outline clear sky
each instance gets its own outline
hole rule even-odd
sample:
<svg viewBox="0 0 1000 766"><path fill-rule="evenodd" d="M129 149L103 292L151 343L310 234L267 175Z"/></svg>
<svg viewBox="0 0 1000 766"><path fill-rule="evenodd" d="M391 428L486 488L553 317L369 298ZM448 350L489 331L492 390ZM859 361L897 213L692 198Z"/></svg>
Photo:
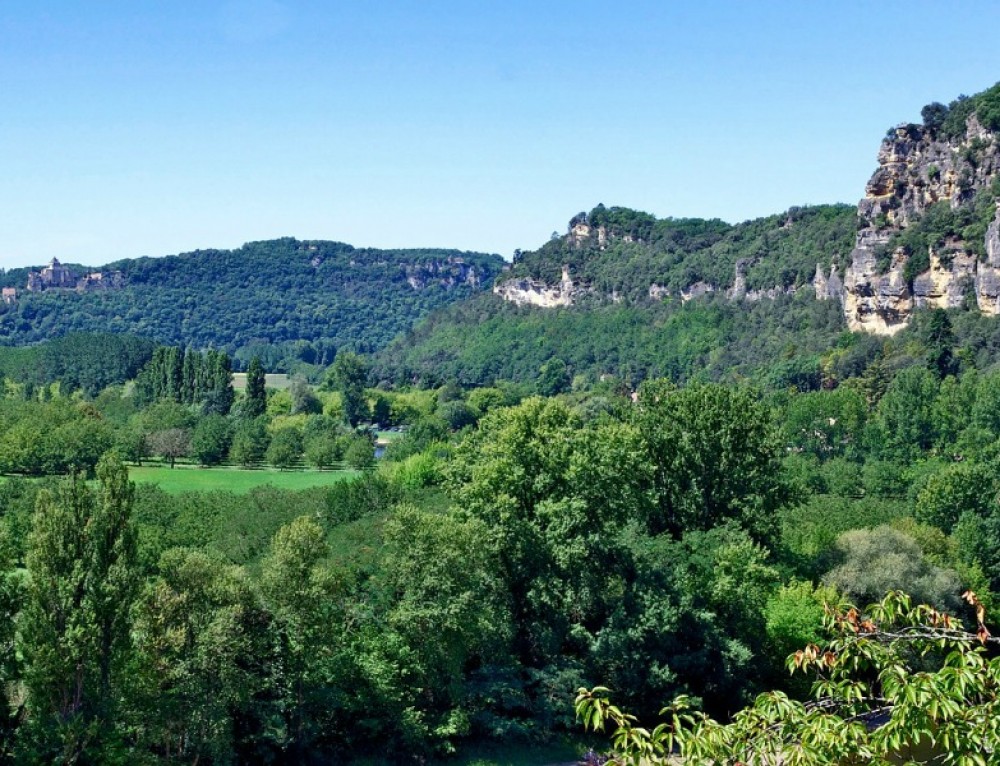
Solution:
<svg viewBox="0 0 1000 766"><path fill-rule="evenodd" d="M735 222L781 211L792 205L858 200L873 169L879 140L890 125L918 118L923 104L981 90L1000 79L1000 2L984 2L806 2L598 2L386 0L71 1L5 0L0 4L0 267L59 260L98 265L117 258L165 254L282 236L340 240L359 246L396 247L440 246L501 253L538 247L575 213L603 202L670 216L718 217Z"/></svg>

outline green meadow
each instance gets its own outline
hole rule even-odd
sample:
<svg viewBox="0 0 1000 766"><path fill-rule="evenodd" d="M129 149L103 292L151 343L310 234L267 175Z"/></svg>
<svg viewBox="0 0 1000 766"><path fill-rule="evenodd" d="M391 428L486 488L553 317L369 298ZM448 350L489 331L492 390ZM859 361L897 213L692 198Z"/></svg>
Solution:
<svg viewBox="0 0 1000 766"><path fill-rule="evenodd" d="M267 373L265 376L265 387L277 390L284 390L290 387L291 383L288 375L281 373ZM237 391L244 391L246 388L246 372L233 373L233 388Z"/></svg>
<svg viewBox="0 0 1000 766"><path fill-rule="evenodd" d="M175 468L145 465L129 467L129 475L133 482L154 484L169 493L222 490L238 493L245 493L260 485L270 485L278 488L294 490L331 485L357 475L358 471L348 470L326 471L307 470L285 471L265 469L205 468L179 465Z"/></svg>

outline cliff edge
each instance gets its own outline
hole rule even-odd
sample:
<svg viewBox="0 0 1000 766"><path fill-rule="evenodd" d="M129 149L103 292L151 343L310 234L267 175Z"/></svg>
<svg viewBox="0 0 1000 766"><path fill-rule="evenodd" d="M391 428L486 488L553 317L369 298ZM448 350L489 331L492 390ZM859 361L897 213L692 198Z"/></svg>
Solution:
<svg viewBox="0 0 1000 766"><path fill-rule="evenodd" d="M907 124L891 129L879 148L877 169L866 186L865 196L858 205L858 230L843 283L844 310L849 329L890 336L905 327L916 307L951 308L974 305L990 316L1000 314L1000 209L997 205L1000 175L1000 84L972 98L961 97L948 106L934 103L923 108L924 124Z"/></svg>

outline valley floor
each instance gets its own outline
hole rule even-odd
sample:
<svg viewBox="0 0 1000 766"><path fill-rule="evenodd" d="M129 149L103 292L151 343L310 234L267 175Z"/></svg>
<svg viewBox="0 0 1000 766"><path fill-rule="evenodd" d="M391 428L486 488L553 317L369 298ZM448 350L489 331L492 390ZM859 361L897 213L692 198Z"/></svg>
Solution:
<svg viewBox="0 0 1000 766"><path fill-rule="evenodd" d="M133 482L155 484L168 493L178 493L188 491L210 491L217 490L244 493L263 485L269 485L282 489L298 490L319 486L328 486L358 475L358 471L350 470L322 471L312 470L297 470L283 471L267 469L207 468L178 464L176 468L154 465L133 466L129 467L129 477Z"/></svg>

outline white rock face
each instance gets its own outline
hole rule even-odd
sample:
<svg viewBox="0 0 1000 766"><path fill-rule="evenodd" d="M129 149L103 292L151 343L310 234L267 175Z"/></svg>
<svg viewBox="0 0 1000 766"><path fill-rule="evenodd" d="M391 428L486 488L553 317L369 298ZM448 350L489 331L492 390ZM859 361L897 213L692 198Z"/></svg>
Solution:
<svg viewBox="0 0 1000 766"><path fill-rule="evenodd" d="M654 283L648 289L648 295L651 300L662 300L663 298L671 296L671 292L668 287Z"/></svg>
<svg viewBox="0 0 1000 766"><path fill-rule="evenodd" d="M698 281L686 288L681 290L681 300L685 303L693 299L715 292L717 288L715 285L702 281Z"/></svg>
<svg viewBox="0 0 1000 766"><path fill-rule="evenodd" d="M576 287L569 274L568 266L563 266L562 273L562 278L558 286L550 286L541 281L524 278L507 280L503 282L499 282L493 287L493 292L500 297L517 305L531 305L546 308L573 306L575 295L580 292Z"/></svg>
<svg viewBox="0 0 1000 766"><path fill-rule="evenodd" d="M920 307L949 309L961 306L967 292L973 290L977 264L976 254L963 250L956 251L949 259L950 263L945 263L941 255L932 249L929 256L931 266L929 270L917 276L913 283L914 305Z"/></svg>
<svg viewBox="0 0 1000 766"><path fill-rule="evenodd" d="M844 281L844 307L849 329L883 335L893 335L907 325L914 308L939 308L946 309L960 307L970 296L974 298L980 311L989 316L1000 316L1000 208L987 230L986 243L987 258L984 263L959 240L946 243L941 252L931 249L929 253L930 268L913 278L912 292L903 275L907 257L901 250L894 253L889 271L884 274L877 273L875 248L859 247L852 252L852 260Z"/></svg>
<svg viewBox="0 0 1000 766"><path fill-rule="evenodd" d="M843 302L844 298L844 285L838 273L836 264L830 264L829 271L829 275L826 275L821 264L817 263L816 270L812 283L815 293L816 300L831 300L835 299Z"/></svg>
<svg viewBox="0 0 1000 766"><path fill-rule="evenodd" d="M903 273L908 258L901 250L894 253L889 270L886 274L878 274L876 266L876 256L873 250L855 249L852 254L852 262L844 279L844 309L851 329L882 335L893 335L905 327L913 308L913 301Z"/></svg>

